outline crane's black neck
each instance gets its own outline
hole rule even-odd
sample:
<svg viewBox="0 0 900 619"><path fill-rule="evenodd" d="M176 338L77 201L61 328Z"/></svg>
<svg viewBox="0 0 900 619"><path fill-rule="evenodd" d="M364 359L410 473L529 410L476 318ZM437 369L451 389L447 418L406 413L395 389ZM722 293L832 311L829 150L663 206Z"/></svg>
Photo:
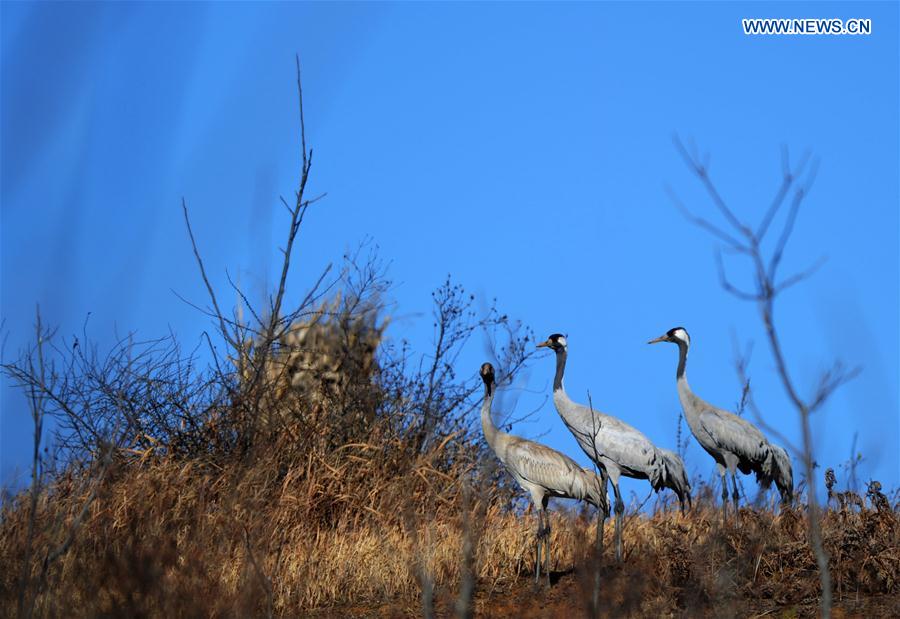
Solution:
<svg viewBox="0 0 900 619"><path fill-rule="evenodd" d="M493 421L491 412L492 404L494 397L493 383L485 383L485 397L482 405L481 416L482 426L486 441L490 447L496 451L496 441L499 431Z"/></svg>
<svg viewBox="0 0 900 619"><path fill-rule="evenodd" d="M677 369L676 377L678 380L686 378L685 377L686 362L688 350L688 345L684 342L678 340L679 356L679 361Z"/></svg>
<svg viewBox="0 0 900 619"><path fill-rule="evenodd" d="M566 362L567 352L564 348L556 351L556 373L554 378L553 389L555 391L563 390L563 378Z"/></svg>

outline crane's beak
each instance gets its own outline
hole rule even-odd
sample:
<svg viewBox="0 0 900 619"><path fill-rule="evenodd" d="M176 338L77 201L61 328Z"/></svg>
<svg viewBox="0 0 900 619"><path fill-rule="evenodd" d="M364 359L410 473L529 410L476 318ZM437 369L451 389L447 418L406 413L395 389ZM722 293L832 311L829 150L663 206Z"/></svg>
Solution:
<svg viewBox="0 0 900 619"><path fill-rule="evenodd" d="M551 345L549 340L546 340L536 345L537 348L548 347Z"/></svg>
<svg viewBox="0 0 900 619"><path fill-rule="evenodd" d="M649 344L653 344L663 342L667 342L668 340L668 335L662 335L662 336L652 339L647 343Z"/></svg>

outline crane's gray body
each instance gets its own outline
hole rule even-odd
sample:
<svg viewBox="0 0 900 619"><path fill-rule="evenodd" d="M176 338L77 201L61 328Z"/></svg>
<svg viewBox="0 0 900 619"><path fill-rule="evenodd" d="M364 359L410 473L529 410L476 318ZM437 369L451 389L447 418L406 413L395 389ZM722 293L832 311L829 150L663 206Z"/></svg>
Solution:
<svg viewBox="0 0 900 619"><path fill-rule="evenodd" d="M493 398L492 392L485 400L481 414L482 427L488 444L509 473L524 490L529 493L537 509L546 508L546 501L550 497L584 500L601 509L608 510L605 484L593 470L583 468L566 455L544 445L500 431L493 422L490 409Z"/></svg>
<svg viewBox="0 0 900 619"><path fill-rule="evenodd" d="M734 414L711 405L697 396L691 391L686 379L683 375L678 381L678 393L687 424L700 444L720 465L728 466L731 459L744 474L750 473L753 463L764 461L772 457L767 439L758 429L746 420Z"/></svg>
<svg viewBox="0 0 900 619"><path fill-rule="evenodd" d="M674 452L659 449L639 430L617 418L572 401L566 392L563 383L563 377L567 356L567 345L564 338L559 338L560 347L554 349L556 356L556 372L553 388L553 398L556 409L562 419L588 457L606 470L617 494L620 476L638 479L647 479L656 492L665 487L674 489L683 505L686 497L689 501L690 488L683 462Z"/></svg>
<svg viewBox="0 0 900 619"><path fill-rule="evenodd" d="M616 418L573 402L562 387L554 391L553 398L557 410L565 424L575 437L579 445L587 456L606 469L612 482L617 485L621 476L639 479L648 479L655 489L662 488L662 481L666 474L664 459L659 451L645 435L635 428Z"/></svg>
<svg viewBox="0 0 900 619"><path fill-rule="evenodd" d="M669 341L679 346L679 362L676 374L678 396L689 428L704 450L714 458L723 481L723 498L725 494L725 471L735 474L736 469L745 474L755 473L757 481L766 489L774 481L785 503L792 501L793 483L792 468L787 452L782 448L771 443L759 429L747 420L735 414L716 407L694 394L686 378L686 362L690 341L689 334L681 327L672 329L666 335L652 341ZM735 487L733 498L737 507L737 488L733 478Z"/></svg>

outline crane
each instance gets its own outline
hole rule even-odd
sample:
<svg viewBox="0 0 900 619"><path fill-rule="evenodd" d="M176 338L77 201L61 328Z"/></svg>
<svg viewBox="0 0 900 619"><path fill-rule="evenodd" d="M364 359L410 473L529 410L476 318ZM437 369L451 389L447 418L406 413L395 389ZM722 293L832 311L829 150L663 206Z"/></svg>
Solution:
<svg viewBox="0 0 900 619"><path fill-rule="evenodd" d="M602 529L604 520L609 514L609 506L606 491L606 473L602 469L600 475L589 469L583 468L566 455L539 443L506 433L497 428L492 419L491 410L495 392L495 375L493 365L484 362L479 370L485 389L481 413L482 427L487 443L521 488L530 494L538 516L535 582L540 582L542 542L546 545L545 555L546 565L545 573L549 585L550 551L550 519L547 510L549 497L567 498L586 501L599 509L597 539L602 544Z"/></svg>
<svg viewBox="0 0 900 619"><path fill-rule="evenodd" d="M637 479L648 479L655 492L667 486L676 492L684 510L685 501L690 502L690 488L682 461L675 453L659 450L643 433L617 418L576 403L569 398L563 385L563 379L567 358L567 340L563 335L556 333L536 346L549 348L556 353L556 372L553 384L553 399L557 411L584 451L601 469L607 471L615 496L615 531L616 557L619 562L622 558L622 519L624 507L619 488L619 480L622 475Z"/></svg>
<svg viewBox="0 0 900 619"><path fill-rule="evenodd" d="M659 337L649 340L649 344L668 342L676 344L679 349L679 360L676 373L677 389L686 420L693 434L700 444L715 460L722 483L722 504L723 523L726 519L728 496L726 472L731 474L733 491L732 496L736 517L738 513L739 495L736 480L736 469L745 474L754 472L759 483L766 489L774 481L780 493L783 503L789 504L793 497L793 478L790 458L783 448L769 442L759 429L742 417L709 404L694 394L688 383L685 371L691 337L683 327L674 327Z"/></svg>

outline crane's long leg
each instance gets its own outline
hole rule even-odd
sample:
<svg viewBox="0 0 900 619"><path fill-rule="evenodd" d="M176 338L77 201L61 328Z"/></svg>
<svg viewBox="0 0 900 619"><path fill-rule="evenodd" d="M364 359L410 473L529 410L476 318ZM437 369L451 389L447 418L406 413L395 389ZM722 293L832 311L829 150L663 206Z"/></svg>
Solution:
<svg viewBox="0 0 900 619"><path fill-rule="evenodd" d="M537 512L538 522L536 540L536 550L535 573L535 584L538 585L540 581L541 563L541 553L543 524L542 519L543 510L538 507Z"/></svg>
<svg viewBox="0 0 900 619"><path fill-rule="evenodd" d="M723 527L727 521L727 516L726 511L728 500L726 469L724 465L717 463L717 467L722 483L722 517Z"/></svg>
<svg viewBox="0 0 900 619"><path fill-rule="evenodd" d="M621 497L618 483L613 483L613 487L616 500L615 509L615 538L616 558L617 562L622 562L622 516L624 512L624 504Z"/></svg>
<svg viewBox="0 0 900 619"><path fill-rule="evenodd" d="M545 570L546 584L548 588L550 585L550 570L551 566L550 545L550 538L551 528L549 511L548 513L545 508L544 513L544 518L545 524L544 531L546 547L545 550L545 559L546 565Z"/></svg>
<svg viewBox="0 0 900 619"><path fill-rule="evenodd" d="M731 471L732 483L733 490L732 497L733 500L735 517L736 521L739 519L739 494L736 479L736 475L735 471Z"/></svg>
<svg viewBox="0 0 900 619"><path fill-rule="evenodd" d="M691 509L691 500L689 490L679 494L679 499L681 511L682 516L686 514L687 510Z"/></svg>

